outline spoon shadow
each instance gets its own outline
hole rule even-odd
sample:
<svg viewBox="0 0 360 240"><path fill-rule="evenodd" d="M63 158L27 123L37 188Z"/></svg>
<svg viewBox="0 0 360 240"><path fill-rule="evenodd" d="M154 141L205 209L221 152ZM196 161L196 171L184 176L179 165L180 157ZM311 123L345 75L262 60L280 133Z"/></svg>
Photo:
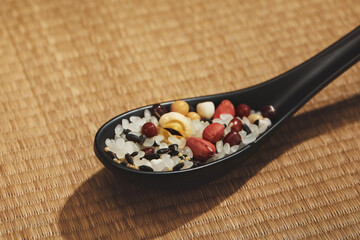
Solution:
<svg viewBox="0 0 360 240"><path fill-rule="evenodd" d="M235 169L219 179L197 188L191 189L184 189L162 190L141 188L136 186L123 184L105 169L99 171L80 186L64 205L59 215L58 223L62 236L67 239L90 239L107 238L115 236L119 239L148 239L161 236L181 226L213 208L237 191L251 178L273 160L280 156L295 145L312 138L356 121L360 118L360 109L353 106L360 106L360 95L356 95L348 99L293 117L288 121L261 147L259 151ZM302 129L298 134L294 134L290 141L285 141L279 146L279 138L296 129ZM332 119L331 123L324 124L325 119Z"/></svg>

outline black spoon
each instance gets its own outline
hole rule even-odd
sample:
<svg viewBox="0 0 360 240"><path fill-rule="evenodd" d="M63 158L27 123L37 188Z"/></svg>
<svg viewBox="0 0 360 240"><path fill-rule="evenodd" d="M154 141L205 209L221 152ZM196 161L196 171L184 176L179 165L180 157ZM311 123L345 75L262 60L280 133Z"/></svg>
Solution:
<svg viewBox="0 0 360 240"><path fill-rule="evenodd" d="M240 103L246 103L253 109L259 109L266 105L273 105L276 110L276 116L272 121L273 125L253 142L240 150L219 160L194 168L179 171L161 172L150 172L135 170L119 164L113 161L111 157L104 151L106 138L114 138L114 130L117 124L121 123L121 119L133 116L138 116L142 117L145 109L150 109L151 105L135 109L122 114L112 119L103 125L98 131L95 137L94 146L94 150L96 155L106 168L110 169L113 173L127 183L133 183L139 185L144 185L161 188L166 187L172 187L189 186L210 181L222 175L243 161L256 151L259 147L285 120L291 116L310 99L324 87L346 70L359 61L360 57L360 25L358 27L330 46L310 59L285 73L259 85L236 91L213 95L184 99L190 105L194 106L198 103L206 101L213 101L216 106L224 99L230 100L235 106ZM161 103L164 106L169 108L172 102Z"/></svg>

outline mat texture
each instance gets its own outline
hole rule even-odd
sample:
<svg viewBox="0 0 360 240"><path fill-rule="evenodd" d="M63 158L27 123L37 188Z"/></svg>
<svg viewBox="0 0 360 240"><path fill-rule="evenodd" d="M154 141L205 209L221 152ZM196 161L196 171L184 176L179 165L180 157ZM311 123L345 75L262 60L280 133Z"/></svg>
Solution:
<svg viewBox="0 0 360 240"><path fill-rule="evenodd" d="M360 24L360 2L356 0L250 0L133 1L91 0L76 1L20 0L1 0L0 8L0 238L26 239L49 238L76 239L193 239L247 239L251 238L274 239L360 239L360 64L355 65L323 90L308 103L289 121L255 154L245 163L227 175L198 189L179 191L152 191L132 186L118 181L108 173L94 155L92 146L95 133L104 122L122 112L141 106L167 100L224 92L244 88L267 80L293 67L314 55Z"/></svg>

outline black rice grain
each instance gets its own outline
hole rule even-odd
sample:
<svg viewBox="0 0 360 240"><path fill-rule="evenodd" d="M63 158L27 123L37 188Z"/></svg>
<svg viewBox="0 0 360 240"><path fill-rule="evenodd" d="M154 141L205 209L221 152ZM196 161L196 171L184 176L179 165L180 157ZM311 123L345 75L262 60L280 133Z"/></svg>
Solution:
<svg viewBox="0 0 360 240"><path fill-rule="evenodd" d="M245 130L247 134L250 134L251 132L250 128L245 124L243 122L243 126L242 126L244 130Z"/></svg>
<svg viewBox="0 0 360 240"><path fill-rule="evenodd" d="M142 136L141 134L138 138L138 143L141 145L145 142L146 138L146 136L142 134Z"/></svg>
<svg viewBox="0 0 360 240"><path fill-rule="evenodd" d="M155 159L159 159L160 157L160 155L156 153L151 153L153 154L148 154L144 156L145 159L150 160Z"/></svg>
<svg viewBox="0 0 360 240"><path fill-rule="evenodd" d="M152 111L155 116L159 119L162 115L168 112L167 109L163 106L159 104L154 104L152 107Z"/></svg>
<svg viewBox="0 0 360 240"><path fill-rule="evenodd" d="M171 151L177 151L178 149L178 144L172 144L168 146Z"/></svg>
<svg viewBox="0 0 360 240"><path fill-rule="evenodd" d="M184 165L184 163L180 163L176 164L173 168L173 171L177 171L181 169Z"/></svg>
<svg viewBox="0 0 360 240"><path fill-rule="evenodd" d="M204 165L204 163L202 162L197 161L193 161L194 164L193 164L192 168L198 167Z"/></svg>
<svg viewBox="0 0 360 240"><path fill-rule="evenodd" d="M110 151L105 152L113 159L116 158L117 160L117 158L116 154Z"/></svg>
<svg viewBox="0 0 360 240"><path fill-rule="evenodd" d="M139 165L139 170L146 171L150 171L148 172L155 171L150 167L145 165L141 165L140 167Z"/></svg>
<svg viewBox="0 0 360 240"><path fill-rule="evenodd" d="M134 152L129 156L134 157L139 153L136 151Z"/></svg>
<svg viewBox="0 0 360 240"><path fill-rule="evenodd" d="M171 156L177 156L179 153L180 152L176 150L174 151L170 151L168 154Z"/></svg>
<svg viewBox="0 0 360 240"><path fill-rule="evenodd" d="M125 158L128 163L133 164L134 164L134 162L132 158L128 152L126 155L125 153Z"/></svg>
<svg viewBox="0 0 360 240"><path fill-rule="evenodd" d="M124 166L127 166L129 164L125 161L121 161L120 164Z"/></svg>
<svg viewBox="0 0 360 240"><path fill-rule="evenodd" d="M131 132L129 129L124 129L123 132L125 134L127 134Z"/></svg>
<svg viewBox="0 0 360 240"><path fill-rule="evenodd" d="M140 142L139 141L139 137L138 136L134 134L128 133L127 135L126 133L126 138L127 140L132 141L136 143Z"/></svg>
<svg viewBox="0 0 360 240"><path fill-rule="evenodd" d="M164 154L168 152L169 152L169 148L164 148L157 150L157 152L155 153L160 154Z"/></svg>

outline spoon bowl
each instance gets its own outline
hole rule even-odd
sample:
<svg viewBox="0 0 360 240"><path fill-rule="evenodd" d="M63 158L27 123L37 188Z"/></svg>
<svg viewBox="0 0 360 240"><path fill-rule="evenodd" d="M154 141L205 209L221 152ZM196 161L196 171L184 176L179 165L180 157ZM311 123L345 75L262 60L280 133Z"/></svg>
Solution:
<svg viewBox="0 0 360 240"><path fill-rule="evenodd" d="M129 119L130 116L137 116L142 117L145 109L151 109L152 105L141 107L119 115L104 124L98 131L95 137L94 144L94 150L97 157L104 165L108 169L123 181L134 184L157 188L169 188L188 187L205 183L221 176L238 165L245 160L261 146L285 120L291 116L317 93L338 76L360 60L360 27L358 27L330 46L310 59L296 67L268 81L245 89L219 94L183 99L190 105L195 107L199 103L207 101L213 101L215 105L219 105L222 100L227 99L231 101L235 106L241 103L245 103L253 109L260 109L264 106L271 105L276 109L276 114L272 121L272 125L253 142L236 152L217 160L198 167L177 171L155 172L149 172L141 171L126 167L114 162L110 156L105 152L105 139L114 137L114 128L124 119ZM168 109L173 101L160 103Z"/></svg>

